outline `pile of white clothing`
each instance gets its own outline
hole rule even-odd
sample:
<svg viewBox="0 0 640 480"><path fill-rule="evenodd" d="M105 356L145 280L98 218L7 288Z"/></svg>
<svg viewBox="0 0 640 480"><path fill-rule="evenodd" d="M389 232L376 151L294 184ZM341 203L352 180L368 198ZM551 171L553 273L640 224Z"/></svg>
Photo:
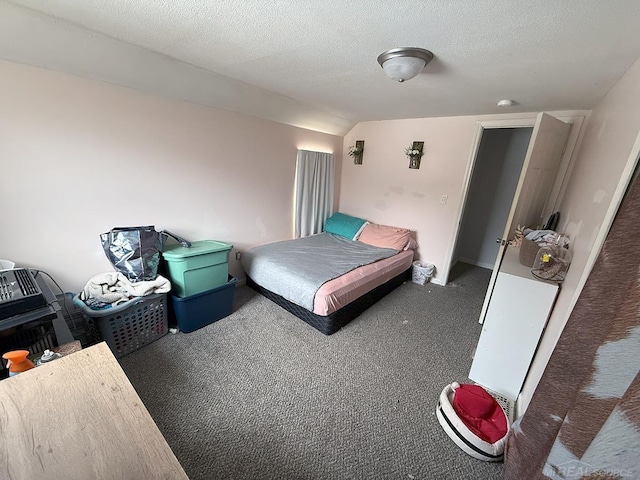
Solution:
<svg viewBox="0 0 640 480"><path fill-rule="evenodd" d="M552 230L539 230L525 229L523 233L526 239L533 241L541 246L554 245L567 248L569 243L569 239L566 235L562 235Z"/></svg>
<svg viewBox="0 0 640 480"><path fill-rule="evenodd" d="M127 301L134 297L140 297L156 293L166 293L170 291L171 287L169 280L159 275L153 281L147 281L131 282L126 276L119 272L114 271L112 272L106 272L95 276L88 281L80 295L80 299L84 301L88 304L94 304L99 303L114 306Z"/></svg>

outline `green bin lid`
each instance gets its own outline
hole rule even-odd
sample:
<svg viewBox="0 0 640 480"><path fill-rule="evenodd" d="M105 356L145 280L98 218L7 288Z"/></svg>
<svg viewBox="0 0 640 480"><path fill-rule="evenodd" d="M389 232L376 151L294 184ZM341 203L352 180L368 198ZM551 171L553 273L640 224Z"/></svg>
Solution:
<svg viewBox="0 0 640 480"><path fill-rule="evenodd" d="M213 240L204 240L200 241L191 242L191 247L184 247L179 244L169 246L164 248L162 253L164 258L171 260L179 260L183 258L230 250L233 245L222 242Z"/></svg>

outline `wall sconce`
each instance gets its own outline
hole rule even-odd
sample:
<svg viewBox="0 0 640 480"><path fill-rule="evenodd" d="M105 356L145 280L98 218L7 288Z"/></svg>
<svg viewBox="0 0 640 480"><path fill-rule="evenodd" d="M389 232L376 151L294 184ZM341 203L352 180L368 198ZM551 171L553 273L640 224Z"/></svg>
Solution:
<svg viewBox="0 0 640 480"><path fill-rule="evenodd" d="M363 160L364 142L363 140L358 140L355 142L355 146L349 146L349 156L353 157L355 165L361 165Z"/></svg>
<svg viewBox="0 0 640 480"><path fill-rule="evenodd" d="M405 153L409 160L409 169L419 169L420 167L421 157L424 155L423 151L424 141L414 141L411 146L410 146L405 149Z"/></svg>

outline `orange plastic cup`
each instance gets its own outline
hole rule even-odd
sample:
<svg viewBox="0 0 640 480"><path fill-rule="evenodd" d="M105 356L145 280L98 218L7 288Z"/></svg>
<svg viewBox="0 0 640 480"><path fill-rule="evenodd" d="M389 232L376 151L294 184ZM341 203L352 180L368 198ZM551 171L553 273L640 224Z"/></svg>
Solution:
<svg viewBox="0 0 640 480"><path fill-rule="evenodd" d="M31 369L35 367L32 361L27 358L30 352L26 350L18 350L5 353L2 357L7 361L7 366L9 370L9 375L13 376L23 372Z"/></svg>

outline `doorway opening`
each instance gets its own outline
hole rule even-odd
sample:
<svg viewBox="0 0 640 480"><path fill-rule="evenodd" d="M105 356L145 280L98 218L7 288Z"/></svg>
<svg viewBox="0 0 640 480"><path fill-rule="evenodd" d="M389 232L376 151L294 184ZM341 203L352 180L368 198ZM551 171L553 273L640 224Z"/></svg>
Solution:
<svg viewBox="0 0 640 480"><path fill-rule="evenodd" d="M479 145L460 224L458 239L455 247L452 274L463 268L455 268L457 262L493 270L499 250L500 245L498 240L502 237L522 170L533 129L531 126L518 128L502 128L484 129Z"/></svg>
<svg viewBox="0 0 640 480"><path fill-rule="evenodd" d="M479 125L478 132L470 161L465 190L466 194L460 214L456 236L456 241L452 243L450 267L461 255L455 256L455 252L464 252L465 245L461 242L469 240L476 244L474 263L478 263L477 253L483 251L477 245L484 246L490 252L489 245L491 241L497 242L497 252L479 321L483 323L500 269L507 250L508 241L512 238L518 226L524 227L538 225L549 209L555 209L564 183L575 139L571 132L577 133L574 123L541 112L537 116L531 132L524 136L522 145L526 145L526 150L515 189L506 182L504 192L514 191L509 203L508 214L501 233L495 240L483 236L478 243L478 224L472 225L478 215L473 213L473 209L482 197L494 197L494 190L500 190L499 183L495 183L496 171L484 178L478 173L483 171L479 153L488 148L489 143L483 143L487 138L491 139L489 128L510 130L515 133L520 128L530 127L530 124L507 125ZM484 212L491 212L479 224L484 229L495 207L492 199ZM503 162L505 157L501 157L491 153L481 156L492 161ZM465 216L472 226L462 233L462 221ZM515 164L503 163L501 168L506 171L520 163L518 159ZM509 265L513 261L512 256L518 252L517 248L510 248ZM476 181L477 188L471 191L471 182L475 176L477 180L479 174L481 179ZM472 214L464 211L471 208ZM487 186L491 180L494 184ZM471 193L476 194L468 199ZM525 136L529 136L528 143Z"/></svg>

